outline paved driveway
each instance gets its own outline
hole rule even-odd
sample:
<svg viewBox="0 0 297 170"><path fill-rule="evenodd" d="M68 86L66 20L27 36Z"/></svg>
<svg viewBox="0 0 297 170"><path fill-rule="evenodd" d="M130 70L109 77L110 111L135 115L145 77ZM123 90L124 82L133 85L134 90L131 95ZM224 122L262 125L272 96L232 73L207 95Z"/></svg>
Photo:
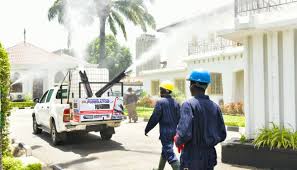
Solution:
<svg viewBox="0 0 297 170"><path fill-rule="evenodd" d="M19 110L13 111L10 118L11 122L11 137L15 138L31 146L33 155L47 164L52 165L58 165L65 169L82 170L150 170L158 165L158 162L161 150L161 146L158 137L158 127L149 133L149 137L144 136L144 129L147 123L143 122L130 124L126 122L123 122L121 127L116 128L116 132L111 141L101 141L99 133L91 133L87 135L74 135L69 138L67 143L61 146L55 147L50 145L50 137L48 134L44 133L37 135L32 134L32 129L31 110ZM244 169L219 163L216 169L225 170L231 170ZM218 146L218 160L220 163L220 146ZM238 136L238 134L233 133L229 133L228 136ZM171 169L167 163L166 169Z"/></svg>

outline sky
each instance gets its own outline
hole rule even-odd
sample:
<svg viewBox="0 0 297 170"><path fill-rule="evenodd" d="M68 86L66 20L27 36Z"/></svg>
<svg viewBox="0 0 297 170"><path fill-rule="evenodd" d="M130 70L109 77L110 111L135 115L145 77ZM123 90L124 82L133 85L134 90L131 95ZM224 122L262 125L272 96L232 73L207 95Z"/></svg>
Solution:
<svg viewBox="0 0 297 170"><path fill-rule="evenodd" d="M0 41L6 48L14 45L24 40L24 27L26 30L26 41L44 49L51 51L67 47L67 33L64 27L58 24L57 20L49 22L47 18L47 12L50 6L53 4L54 0L0 0L1 4L0 9ZM157 27L159 28L172 23L192 16L196 13L205 8L206 3L211 4L210 1L206 2L203 0L154 0L154 4L149 5L149 10L154 16L157 23ZM126 41L120 33L117 37L120 43L130 48L133 55L134 54L135 48L135 38L142 33L141 29L128 22L127 27L128 40ZM90 34L94 38L99 35L99 29L98 22L94 23L89 30ZM153 33L151 30L149 33Z"/></svg>

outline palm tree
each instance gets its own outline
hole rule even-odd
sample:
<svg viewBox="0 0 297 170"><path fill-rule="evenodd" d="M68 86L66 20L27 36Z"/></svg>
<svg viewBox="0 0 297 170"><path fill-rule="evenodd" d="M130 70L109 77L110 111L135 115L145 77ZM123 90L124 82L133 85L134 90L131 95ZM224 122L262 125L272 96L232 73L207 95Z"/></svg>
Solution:
<svg viewBox="0 0 297 170"><path fill-rule="evenodd" d="M99 19L100 23L100 36L99 34L100 42L100 46L99 61L103 61L105 58L105 40L106 24L108 24L111 31L114 35L117 35L117 28L120 28L126 40L127 39L127 35L125 26L124 22L124 18L129 21L131 21L134 25L139 26L146 32L148 27L155 29L156 25L155 26L155 21L152 15L148 11L143 0L94 0L96 5L97 15ZM58 20L62 19L64 14L63 11L63 7L65 0L56 0L54 4L50 9L48 15L53 17L48 18L55 18L58 14ZM53 8L59 10L50 10ZM99 63L99 66L101 66L102 63Z"/></svg>
<svg viewBox="0 0 297 170"><path fill-rule="evenodd" d="M68 32L67 41L67 45L68 49L70 48L71 44L71 32L69 28L67 26L64 21L64 7L65 3L64 2L66 1L60 0L56 0L53 5L52 5L48 11L48 20L51 21L55 18L57 17L58 18L58 22L66 27L66 28Z"/></svg>

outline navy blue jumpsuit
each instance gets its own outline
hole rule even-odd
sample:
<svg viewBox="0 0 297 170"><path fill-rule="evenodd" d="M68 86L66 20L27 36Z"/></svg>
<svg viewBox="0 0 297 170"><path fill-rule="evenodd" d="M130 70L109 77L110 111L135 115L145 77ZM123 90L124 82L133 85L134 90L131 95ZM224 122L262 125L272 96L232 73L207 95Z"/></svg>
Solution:
<svg viewBox="0 0 297 170"><path fill-rule="evenodd" d="M219 106L209 99L209 97L205 95L199 95L184 102L181 108L181 117L177 129L177 138L176 142L177 146L184 144L186 145L182 152L180 160L181 164L180 169L188 168L190 170L212 170L217 163L217 158L216 151L214 146L220 142L224 141L226 137L226 131L222 115Z"/></svg>
<svg viewBox="0 0 297 170"><path fill-rule="evenodd" d="M162 146L162 156L167 160L169 164L176 162L178 160L173 150L174 144L173 139L176 133L177 124L178 124L180 117L180 107L178 103L169 95L165 97L164 97L158 101L157 102L154 109L152 116L151 116L147 125L145 129L146 134L152 129L159 123L160 132L160 136L159 139L161 140Z"/></svg>

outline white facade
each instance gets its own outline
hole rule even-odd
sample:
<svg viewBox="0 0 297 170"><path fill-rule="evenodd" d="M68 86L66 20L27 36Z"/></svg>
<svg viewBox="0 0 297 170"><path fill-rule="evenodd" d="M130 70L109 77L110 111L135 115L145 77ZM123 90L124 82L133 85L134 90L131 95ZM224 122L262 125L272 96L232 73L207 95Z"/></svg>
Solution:
<svg viewBox="0 0 297 170"><path fill-rule="evenodd" d="M188 99L190 96L189 85L187 85L186 80L187 75L193 70L202 68L208 70L213 74L218 75L220 82L214 82L212 86L222 88L213 92L211 90L207 92L211 99L218 103L225 102L223 103L243 102L244 96L244 71L243 49L239 44L220 38L213 32L213 28L201 28L201 26L209 22L216 23L224 17L229 17L230 13L232 13L234 9L229 7L224 7L216 10L215 14L204 13L198 16L185 21L183 21L161 29L158 31L165 32L170 38L165 42L167 43L162 50L161 54L167 63L167 67L162 69L145 71L139 75L143 78L144 90L153 96L157 96L153 89L153 83L157 81L161 82L165 80L169 80L180 86L175 80L184 80L185 94ZM185 32L181 35L175 35L176 32ZM205 36L201 36L202 33Z"/></svg>
<svg viewBox="0 0 297 170"><path fill-rule="evenodd" d="M16 97L22 99L26 96L30 98L40 98L43 93L48 89L54 86L61 84L63 80L68 81L65 77L69 69L78 68L80 62L75 58L71 56L65 55L58 55L44 50L29 43L23 42L7 49L10 60L11 66L11 79L12 83L11 90L11 94L13 101ZM86 65L84 64L85 69L89 77L89 81L99 82L97 81L105 82L109 81L108 70L106 69L99 69L95 66L90 64ZM93 91L98 90L102 85L92 85ZM77 79L78 73L77 73L75 78Z"/></svg>
<svg viewBox="0 0 297 170"><path fill-rule="evenodd" d="M258 11L257 14L249 14L246 16L240 16L240 10L235 20L236 25L234 29L225 32L225 37L233 40L240 41L244 44L245 49L244 54L244 59L245 65L244 70L245 74L245 88L244 95L245 111L247 120L246 134L251 138L255 137L259 129L264 127L268 127L270 122L296 130L297 128L297 65L297 15L289 15L292 11L296 12L296 3L292 3L292 9L281 10L282 6L280 3L277 11L265 12Z"/></svg>
<svg viewBox="0 0 297 170"><path fill-rule="evenodd" d="M210 52L207 54L196 56L191 56L184 59L187 64L188 73L192 70L202 68L207 70L212 73L218 73L222 74L222 79L223 93L214 95L210 94L211 99L218 103L222 99L224 103L243 102L243 93L244 75L243 70L244 66L243 57L243 47L231 47L224 50L215 52Z"/></svg>

